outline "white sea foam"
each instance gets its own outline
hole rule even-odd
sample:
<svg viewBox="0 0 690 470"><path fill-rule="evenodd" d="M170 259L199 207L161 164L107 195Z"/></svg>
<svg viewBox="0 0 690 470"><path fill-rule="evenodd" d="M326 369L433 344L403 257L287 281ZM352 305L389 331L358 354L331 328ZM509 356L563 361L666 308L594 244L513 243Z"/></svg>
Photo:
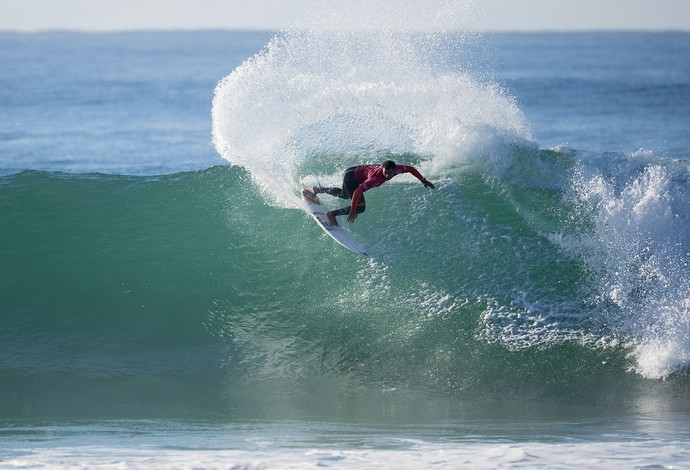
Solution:
<svg viewBox="0 0 690 470"><path fill-rule="evenodd" d="M583 162L575 180L576 198L583 214L581 256L597 278L600 296L612 304L612 324L617 334L630 344L637 364L635 370L648 378L661 378L688 367L690 363L690 273L687 266L690 261L690 223L686 214L690 198L687 186L687 174L680 167L660 163L639 165L639 152L627 158L609 159L605 174L600 163L595 167Z"/></svg>
<svg viewBox="0 0 690 470"><path fill-rule="evenodd" d="M478 443L444 444L413 440L406 444L407 449L339 448L330 446L243 450L182 450L139 447L106 447L92 446L22 449L0 454L0 468L42 468L61 469L84 468L109 469L195 469L199 468L254 469L313 469L317 468L362 469L377 469L384 468L407 469L434 468L443 469L466 468L488 469L501 468L598 468L619 469L642 468L684 468L690 466L690 454L684 441L648 439L644 440L613 440L601 442L546 443L539 442L519 443Z"/></svg>

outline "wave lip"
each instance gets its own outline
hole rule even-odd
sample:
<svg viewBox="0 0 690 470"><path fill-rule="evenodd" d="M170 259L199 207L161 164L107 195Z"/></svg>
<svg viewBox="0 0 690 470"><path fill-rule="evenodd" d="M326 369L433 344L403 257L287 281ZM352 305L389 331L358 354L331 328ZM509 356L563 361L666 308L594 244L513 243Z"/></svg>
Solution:
<svg viewBox="0 0 690 470"><path fill-rule="evenodd" d="M464 38L450 34L439 40L437 35L416 33L311 31L289 31L274 38L263 52L249 59L218 84L213 101L213 141L221 156L232 163L244 167L268 194L284 204L291 200L300 179L313 170L314 158L333 175L345 167L378 159L385 154L413 154L423 156L422 170L439 174L446 168L464 164L469 155L488 155L487 137L510 142L530 141L531 137L528 124L513 99L496 84L475 78L463 68L461 56L454 65L444 62L450 48L462 55Z"/></svg>

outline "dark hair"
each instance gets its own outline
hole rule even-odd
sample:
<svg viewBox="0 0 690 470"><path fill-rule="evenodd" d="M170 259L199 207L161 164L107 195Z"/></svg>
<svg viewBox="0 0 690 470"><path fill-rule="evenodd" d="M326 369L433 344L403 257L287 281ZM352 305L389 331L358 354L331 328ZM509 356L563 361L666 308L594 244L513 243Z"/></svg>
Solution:
<svg viewBox="0 0 690 470"><path fill-rule="evenodd" d="M394 169L396 165L394 161L390 160L387 160L382 163L382 167L385 169Z"/></svg>

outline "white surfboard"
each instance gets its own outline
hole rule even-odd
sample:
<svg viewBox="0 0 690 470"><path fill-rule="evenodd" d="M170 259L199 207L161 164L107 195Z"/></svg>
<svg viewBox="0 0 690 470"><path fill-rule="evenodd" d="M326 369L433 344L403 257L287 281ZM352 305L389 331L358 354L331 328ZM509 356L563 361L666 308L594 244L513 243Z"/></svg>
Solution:
<svg viewBox="0 0 690 470"><path fill-rule="evenodd" d="M331 224L326 216L327 208L321 204L317 196L311 190L305 189L302 192L302 198L305 203L305 208L316 221L323 230L339 244L353 252L364 256L368 256L363 247L353 239L350 233L342 228Z"/></svg>

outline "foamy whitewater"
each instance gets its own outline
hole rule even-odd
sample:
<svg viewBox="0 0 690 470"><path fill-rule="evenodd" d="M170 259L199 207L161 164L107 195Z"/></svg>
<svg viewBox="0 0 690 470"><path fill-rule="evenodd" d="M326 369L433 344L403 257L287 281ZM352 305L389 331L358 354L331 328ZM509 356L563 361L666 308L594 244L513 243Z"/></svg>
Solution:
<svg viewBox="0 0 690 470"><path fill-rule="evenodd" d="M437 2L420 12L383 2L356 1L340 7L323 2L293 27L281 32L0 33L0 424L0 468L595 468L681 468L690 466L690 204L690 91L689 34L624 32L469 34L476 13L471 2ZM437 187L432 192L407 174L367 193L367 210L348 229L371 256L355 256L330 240L303 210L298 195L303 186L340 184L343 168L386 159L416 166ZM323 195L325 205L339 208L344 202Z"/></svg>

